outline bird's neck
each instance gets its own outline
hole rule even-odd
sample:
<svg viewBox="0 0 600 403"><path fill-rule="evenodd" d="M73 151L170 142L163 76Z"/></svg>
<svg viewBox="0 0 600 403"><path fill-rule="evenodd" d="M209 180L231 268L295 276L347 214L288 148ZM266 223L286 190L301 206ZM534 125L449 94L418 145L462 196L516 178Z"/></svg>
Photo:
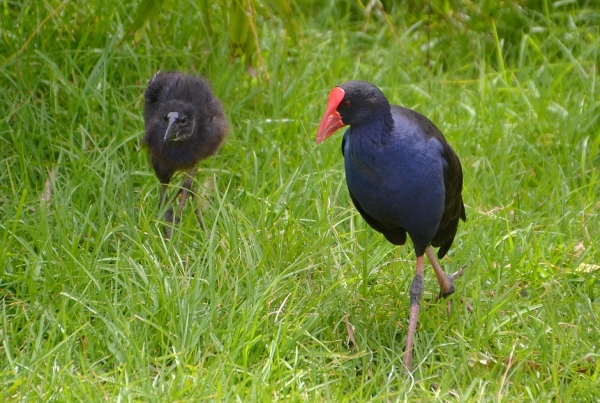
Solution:
<svg viewBox="0 0 600 403"><path fill-rule="evenodd" d="M394 127L394 121L390 111L386 111L373 116L368 122L357 125L356 124L351 126L351 134L359 143L368 143L383 144L388 142L393 133Z"/></svg>

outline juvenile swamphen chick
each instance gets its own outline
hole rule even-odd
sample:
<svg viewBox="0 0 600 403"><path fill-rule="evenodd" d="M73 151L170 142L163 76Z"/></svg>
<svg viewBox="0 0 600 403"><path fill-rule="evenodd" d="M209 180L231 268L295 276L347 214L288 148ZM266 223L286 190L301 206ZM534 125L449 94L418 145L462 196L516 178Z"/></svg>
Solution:
<svg viewBox="0 0 600 403"><path fill-rule="evenodd" d="M362 81L349 81L331 90L325 114L319 125L316 140L317 144L323 141L344 125L349 125L342 142L347 185L354 205L369 225L382 234L394 245L405 245L407 232L413 243L417 257L416 272L410 288L410 313L404 363L411 371L413 343L423 289L424 253L430 260L441 288L443 298L455 292L453 281L462 274L462 270L448 276L436 260L432 247L439 247L438 258L443 258L453 242L457 229L459 219L467 220L461 193L463 180L462 169L459 159L438 128L426 117L410 109L390 104L382 92L372 84Z"/></svg>
<svg viewBox="0 0 600 403"><path fill-rule="evenodd" d="M180 190L181 198L176 216L174 218L172 205L168 208L165 218L167 222L172 223L178 220L186 200L191 191L192 183L197 163L215 153L220 147L226 136L228 125L221 102L215 97L208 82L201 78L176 72L158 72L150 81L144 95L145 99L144 117L145 121L145 133L142 142L148 149L151 164L161 184L160 203L161 208L167 200L166 188L175 172L186 171L186 177ZM170 239L171 233L170 227L165 227L165 236ZM203 225L199 210L195 210L201 227Z"/></svg>

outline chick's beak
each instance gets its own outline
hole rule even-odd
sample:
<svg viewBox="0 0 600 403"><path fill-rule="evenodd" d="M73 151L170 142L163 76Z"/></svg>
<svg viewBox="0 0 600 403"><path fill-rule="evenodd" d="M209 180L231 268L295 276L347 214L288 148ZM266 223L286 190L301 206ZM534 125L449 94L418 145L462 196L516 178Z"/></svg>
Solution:
<svg viewBox="0 0 600 403"><path fill-rule="evenodd" d="M179 121L179 114L176 112L171 112L167 114L168 121L169 120L167 128L165 132L164 141L165 142L167 142L173 125Z"/></svg>

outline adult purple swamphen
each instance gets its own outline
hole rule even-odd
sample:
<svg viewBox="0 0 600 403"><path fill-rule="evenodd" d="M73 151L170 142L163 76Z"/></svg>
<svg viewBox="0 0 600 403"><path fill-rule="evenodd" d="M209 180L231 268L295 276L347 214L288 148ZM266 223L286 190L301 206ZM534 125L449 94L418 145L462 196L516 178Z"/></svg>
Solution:
<svg viewBox="0 0 600 403"><path fill-rule="evenodd" d="M176 216L173 216L173 206L169 206L165 218L167 222L172 223L178 220L187 198L191 191L192 183L197 163L217 152L226 137L228 125L221 102L215 97L208 82L202 78L177 72L157 72L148 85L144 93L145 103L144 113L145 125L145 134L141 143L147 146L151 164L161 184L160 203L161 208L167 200L166 189L176 171L186 171L186 177L180 190L181 198ZM195 211L201 227L203 224L198 207ZM170 239L171 233L170 227L165 227L165 236Z"/></svg>
<svg viewBox="0 0 600 403"><path fill-rule="evenodd" d="M416 272L410 288L410 311L404 363L408 369L412 370L412 350L423 288L424 254L430 261L439 283L442 297L447 297L455 291L454 280L462 274L461 270L449 276L443 271L436 259L432 247L439 247L438 258L444 258L456 235L459 219L467 221L461 192L463 181L462 168L458 157L441 132L429 119L413 110L390 104L384 95L376 86L364 81L349 81L334 88L330 93L326 111L319 125L316 140L317 144L323 141L344 125L349 125L342 142L347 184L352 201L361 215L371 227L385 236L388 241L395 245L405 245L407 232L413 243L417 257Z"/></svg>

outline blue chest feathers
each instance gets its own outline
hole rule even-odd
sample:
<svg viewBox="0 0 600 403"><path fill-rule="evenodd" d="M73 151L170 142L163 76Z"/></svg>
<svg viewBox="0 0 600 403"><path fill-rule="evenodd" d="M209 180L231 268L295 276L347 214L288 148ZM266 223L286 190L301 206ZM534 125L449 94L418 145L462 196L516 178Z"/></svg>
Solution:
<svg viewBox="0 0 600 403"><path fill-rule="evenodd" d="M413 236L420 238L432 238L437 230L444 208L444 192L442 146L434 137L427 139L418 133L406 130L385 136L350 129L344 135L344 153L347 184L350 192L366 213L383 224L402 227Z"/></svg>

